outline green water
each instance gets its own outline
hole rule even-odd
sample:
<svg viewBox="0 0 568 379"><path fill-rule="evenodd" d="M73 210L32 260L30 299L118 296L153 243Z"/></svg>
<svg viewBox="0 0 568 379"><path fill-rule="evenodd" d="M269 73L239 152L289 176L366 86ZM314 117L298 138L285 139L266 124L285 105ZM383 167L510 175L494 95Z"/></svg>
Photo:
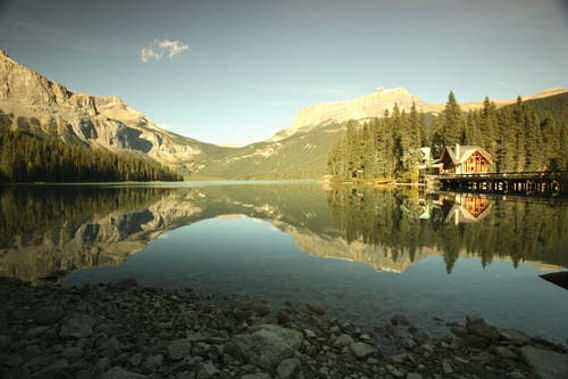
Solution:
<svg viewBox="0 0 568 379"><path fill-rule="evenodd" d="M320 301L327 305L330 316L347 317L366 327L376 326L396 313L405 313L420 326L434 328L433 317L461 321L467 313L478 313L497 325L516 328L561 342L568 340L568 291L539 278L542 273L568 268L568 208L559 201L489 198L477 195L427 194L412 188L389 190L344 188L326 189L314 182L212 183L191 182L182 184L134 185L17 186L0 188L0 273L40 284L39 276L60 275L65 286L118 280L125 277L135 277L140 284L176 288L192 287L202 293L215 295L216 301L262 298L274 303Z"/></svg>

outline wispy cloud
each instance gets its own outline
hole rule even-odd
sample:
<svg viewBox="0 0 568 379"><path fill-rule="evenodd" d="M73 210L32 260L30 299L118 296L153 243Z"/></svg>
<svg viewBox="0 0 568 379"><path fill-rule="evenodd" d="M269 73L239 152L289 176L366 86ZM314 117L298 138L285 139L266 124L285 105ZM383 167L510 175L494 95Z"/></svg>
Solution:
<svg viewBox="0 0 568 379"><path fill-rule="evenodd" d="M170 58L182 52L191 50L190 46L186 43L181 41L165 39L162 40L156 39L140 49L140 57L141 61L145 63L151 60L159 61L166 57Z"/></svg>

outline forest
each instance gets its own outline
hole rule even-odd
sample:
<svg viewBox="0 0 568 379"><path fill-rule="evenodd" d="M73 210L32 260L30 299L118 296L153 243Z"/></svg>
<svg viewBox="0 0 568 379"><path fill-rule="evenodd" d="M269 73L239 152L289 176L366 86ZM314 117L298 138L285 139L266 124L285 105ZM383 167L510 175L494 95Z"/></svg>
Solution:
<svg viewBox="0 0 568 379"><path fill-rule="evenodd" d="M454 94L450 92L445 108L439 115L432 116L418 112L414 104L408 113L395 105L391 113L385 112L384 118L376 118L361 124L354 121L348 122L345 133L334 143L328 154L328 173L337 179L357 181L373 179L396 180L415 183L419 177L419 165L422 158L421 147L431 147L434 158L438 158L445 146L452 146L456 144L481 146L493 156L493 163L490 172L514 172L568 169L568 121L563 113L545 106L545 102L524 102L519 96L516 103L499 109L487 96L482 109L462 112ZM561 107L565 100L560 97Z"/></svg>
<svg viewBox="0 0 568 379"><path fill-rule="evenodd" d="M131 152L116 153L103 149L92 149L85 146L70 146L47 136L39 137L23 133L12 132L5 130L0 134L0 182L70 182L137 181L180 181L184 179L176 172L150 159Z"/></svg>

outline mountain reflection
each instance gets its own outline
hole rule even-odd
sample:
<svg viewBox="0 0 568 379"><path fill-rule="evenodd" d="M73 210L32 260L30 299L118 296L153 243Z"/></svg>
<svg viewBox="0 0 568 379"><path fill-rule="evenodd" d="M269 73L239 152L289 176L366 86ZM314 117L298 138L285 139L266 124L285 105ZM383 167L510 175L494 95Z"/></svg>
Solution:
<svg viewBox="0 0 568 379"><path fill-rule="evenodd" d="M40 277L66 274L75 269L103 265L118 265L130 255L144 249L148 243L166 231L204 219L234 215L243 215L268 221L291 236L302 251L314 256L343 259L367 264L381 271L402 272L417 261L431 255L443 255L448 274L459 257L478 257L484 267L495 258L509 258L515 266L523 260L540 265L568 266L568 254L564 248L568 243L568 208L529 201L511 201L470 194L424 194L415 189L390 190L340 188L325 191L316 185L296 185L248 185L164 188L148 187L37 187L33 186L0 188L0 276L11 276L34 282Z"/></svg>

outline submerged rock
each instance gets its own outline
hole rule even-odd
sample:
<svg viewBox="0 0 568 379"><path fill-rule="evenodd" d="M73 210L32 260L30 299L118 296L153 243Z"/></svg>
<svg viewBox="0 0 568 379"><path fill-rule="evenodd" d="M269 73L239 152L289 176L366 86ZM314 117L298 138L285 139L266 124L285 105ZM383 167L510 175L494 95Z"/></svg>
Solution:
<svg viewBox="0 0 568 379"><path fill-rule="evenodd" d="M325 314L326 312L326 307L322 304L318 302L309 302L311 303L307 303L306 306L310 311L316 314L321 316Z"/></svg>

